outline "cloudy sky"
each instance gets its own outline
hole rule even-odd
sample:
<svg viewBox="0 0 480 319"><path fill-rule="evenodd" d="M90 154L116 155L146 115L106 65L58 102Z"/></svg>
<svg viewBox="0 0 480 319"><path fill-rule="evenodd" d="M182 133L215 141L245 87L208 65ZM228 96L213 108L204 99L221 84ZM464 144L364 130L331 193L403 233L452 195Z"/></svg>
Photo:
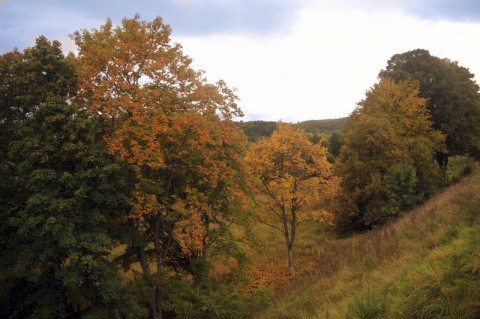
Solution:
<svg viewBox="0 0 480 319"><path fill-rule="evenodd" d="M51 40L59 40L66 51L76 49L68 36L76 30L97 28L110 18L117 24L124 17L131 18L138 12L145 21L160 16L173 28L172 40L183 45L185 53L193 59L195 68L205 70L209 82L224 79L230 87L236 87L240 99L239 104L245 114L244 120L266 120L292 122L314 119L338 118L348 116L370 87L376 82L378 73L392 55L420 48L429 50L432 55L457 61L480 78L480 0L115 0L0 0L0 54L17 48L21 50L33 45L36 37L44 35Z"/></svg>

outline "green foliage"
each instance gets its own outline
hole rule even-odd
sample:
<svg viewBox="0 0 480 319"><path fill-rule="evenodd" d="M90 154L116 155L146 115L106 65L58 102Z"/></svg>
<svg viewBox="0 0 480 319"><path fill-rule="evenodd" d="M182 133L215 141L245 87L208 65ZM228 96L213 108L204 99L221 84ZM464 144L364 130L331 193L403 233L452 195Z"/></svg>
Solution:
<svg viewBox="0 0 480 319"><path fill-rule="evenodd" d="M189 285L185 280L171 279L166 283L165 288L166 297L162 304L164 318L193 319L220 319L227 318L231 319L244 318L245 315L242 308L243 297L228 287L219 285L211 281L206 281L199 285Z"/></svg>
<svg viewBox="0 0 480 319"><path fill-rule="evenodd" d="M464 156L453 156L449 158L449 163L448 168L446 172L447 182L448 184L458 182L462 178L472 173L474 168L474 162L473 158Z"/></svg>
<svg viewBox="0 0 480 319"><path fill-rule="evenodd" d="M252 293L251 302L253 306L253 307L258 309L267 306L271 301L274 292L273 285L265 286L267 285L261 285L255 289Z"/></svg>
<svg viewBox="0 0 480 319"><path fill-rule="evenodd" d="M39 38L36 47L0 56L0 128L6 133L0 137L0 170L3 183L0 189L0 317L17 318L131 318L147 316L146 303L151 317L158 318L165 301L185 306L172 314L186 318L241 318L241 298L229 289L209 281L213 261L228 257L235 259L231 270L224 278L226 283L236 280L243 275L233 266L245 264L246 259L230 226L235 223L245 232L251 219L248 211L249 179L243 157L247 140L231 120L242 113L235 103L236 97L223 81L207 84L202 73L190 69L191 60L181 52L180 45L169 43L170 28L158 18L149 24L137 17L122 20L122 27L114 28L110 20L98 30L77 32L72 36L80 47L78 56L64 57L59 43ZM175 290L170 290L170 278L179 278L175 286L182 287L184 295L176 299ZM136 267L140 264L142 274L130 277L131 269ZM126 271L123 279L116 265L119 260Z"/></svg>
<svg viewBox="0 0 480 319"><path fill-rule="evenodd" d="M16 186L25 197L21 206L9 220L15 230L8 245L7 254L14 266L16 275L20 278L27 276L29 296L22 302L32 308L34 316L49 317L56 311L67 317L72 316L76 313L86 316L91 312L108 313L113 317L128 315L119 309L135 309L135 304L127 301L129 294L122 289L119 276L114 267L108 260L108 252L114 246L107 229L125 210L127 201L121 189L123 175L120 167L111 163L105 146L96 137L95 120L78 113L72 118L72 108L65 104L49 101L35 112L31 119L20 131L23 139L13 144L10 154L18 163ZM135 316L133 311L129 316Z"/></svg>
<svg viewBox="0 0 480 319"><path fill-rule="evenodd" d="M415 169L411 166L406 164L398 164L391 167L386 173L383 180L383 186L388 202L382 209L386 214L393 216L397 216L402 212L410 210L417 204L418 200L416 193L416 183L417 181Z"/></svg>
<svg viewBox="0 0 480 319"><path fill-rule="evenodd" d="M351 228L359 230L381 224L390 218L409 208L425 196L432 192L430 182L435 179L439 172L432 162L433 155L442 148L443 135L432 129L424 99L418 97L418 84L412 80L397 84L388 79L383 79L366 94L366 99L360 102L358 108L351 115L345 127L343 140L344 144L335 165L336 172L342 179L341 183L342 191L339 196L338 222L345 229Z"/></svg>
<svg viewBox="0 0 480 319"><path fill-rule="evenodd" d="M249 141L256 141L262 137L270 137L273 132L276 128L278 122L270 121L249 121L245 122L240 120L239 122L235 122L237 126L241 128L246 136L248 137Z"/></svg>
<svg viewBox="0 0 480 319"><path fill-rule="evenodd" d="M300 128L310 135L311 140L314 144L320 141L322 136L328 136L341 131L345 124L347 118L342 118L338 119L311 120L300 122L294 125ZM240 122L235 122L238 127L240 127L251 142L257 141L260 137L270 137L275 130L278 122L270 121L238 121Z"/></svg>
<svg viewBox="0 0 480 319"><path fill-rule="evenodd" d="M379 76L391 78L396 82L412 79L418 80L420 87L419 96L427 99L427 107L432 117L433 127L446 135L446 143L449 155L461 155L478 153L480 134L480 97L479 88L474 79L474 75L466 68L461 66L456 62L432 56L427 50L417 49L412 51L394 55L388 62L386 69L381 71ZM448 161L447 153L443 152L444 156L438 156L440 166L446 166Z"/></svg>
<svg viewBox="0 0 480 319"><path fill-rule="evenodd" d="M300 122L295 124L307 133L318 134L325 134L330 135L334 133L334 132L338 132L342 130L348 118L340 118L338 119L311 120Z"/></svg>
<svg viewBox="0 0 480 319"><path fill-rule="evenodd" d="M66 101L68 83L73 83L70 63L62 57L58 43L50 44L45 38L39 38L36 47L26 50L23 56L24 68L20 68L25 81L31 80L32 90L18 100L26 99L20 106L29 109L8 150L6 172L11 183L2 190L2 219L7 226L2 227L2 254L0 283L2 299L2 316L13 318L35 317L42 318L65 318L69 317L104 318L137 317L142 315L131 295L123 287L118 272L107 256L114 243L108 230L125 211L127 198L123 184L125 175L120 166L114 164L101 138L103 120L85 113L83 108ZM13 198L5 197L13 190L19 194ZM50 72L63 72L52 76ZM53 67L62 64L69 67ZM33 70L27 71L32 64Z"/></svg>
<svg viewBox="0 0 480 319"><path fill-rule="evenodd" d="M341 133L337 132L333 132L328 141L328 147L329 153L336 157L338 157L340 153L341 148L343 144L342 137Z"/></svg>

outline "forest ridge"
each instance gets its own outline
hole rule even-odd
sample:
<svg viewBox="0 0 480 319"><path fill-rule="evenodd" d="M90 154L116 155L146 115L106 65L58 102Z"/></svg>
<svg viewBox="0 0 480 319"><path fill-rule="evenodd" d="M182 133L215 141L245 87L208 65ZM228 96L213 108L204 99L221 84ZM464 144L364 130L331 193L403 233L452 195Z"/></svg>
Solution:
<svg viewBox="0 0 480 319"><path fill-rule="evenodd" d="M273 266L288 269L287 282L318 270L296 267L296 244L307 236L332 239L370 231L397 220L451 183L452 159L467 159L460 175L467 175L480 155L480 90L468 69L449 59L432 56L427 50L419 49L394 55L349 118L296 123L234 122L243 115L235 92L223 81L208 83L204 72L193 69L180 44L170 42L171 30L160 18L144 22L138 15L115 27L110 19L97 29L77 31L71 35L79 53L64 55L60 42L38 37L35 45L21 52L16 49L0 56L0 170L3 183L0 189L0 318L246 318L265 305L257 301L273 287L257 274L266 237L280 239L285 265ZM307 234L305 223L312 227Z"/></svg>

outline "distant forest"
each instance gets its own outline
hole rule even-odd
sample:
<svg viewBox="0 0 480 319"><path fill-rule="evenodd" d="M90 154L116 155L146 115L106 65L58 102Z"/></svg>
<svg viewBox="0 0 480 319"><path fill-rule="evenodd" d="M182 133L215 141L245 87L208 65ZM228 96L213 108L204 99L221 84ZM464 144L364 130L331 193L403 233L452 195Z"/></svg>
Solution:
<svg viewBox="0 0 480 319"><path fill-rule="evenodd" d="M329 136L335 132L340 132L344 126L347 119L346 118L317 120L309 120L296 123L295 125L304 130L307 134L320 135L324 134ZM240 121L235 123L242 129L250 141L254 141L261 137L270 137L277 127L277 122L273 121L264 121L259 120L255 121Z"/></svg>

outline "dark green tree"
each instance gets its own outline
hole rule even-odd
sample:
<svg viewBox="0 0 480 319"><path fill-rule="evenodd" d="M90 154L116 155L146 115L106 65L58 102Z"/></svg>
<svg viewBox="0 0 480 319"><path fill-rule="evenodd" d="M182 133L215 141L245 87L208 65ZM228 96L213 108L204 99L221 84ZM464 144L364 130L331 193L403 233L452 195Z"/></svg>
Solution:
<svg viewBox="0 0 480 319"><path fill-rule="evenodd" d="M7 302L1 307L2 311L10 311L7 309L15 309L13 300L6 298L15 295L20 298L21 293L17 291L9 294L8 285L3 279L9 279L10 272L4 267L13 263L7 256L7 249L12 240L17 239L14 235L17 230L13 225L11 220L25 204L27 196L19 187L19 180L17 174L17 168L18 160L9 155L13 143L22 139L20 131L38 107L46 103L47 95L51 95L66 99L74 89L75 80L73 67L68 63L63 55L59 42L50 43L45 37L38 37L35 48L29 48L22 52L16 50L3 54L0 58L0 128L1 132L0 139L0 177L2 181L0 185L0 215L2 222L0 226L0 260L2 264L2 283L2 299Z"/></svg>
<svg viewBox="0 0 480 319"><path fill-rule="evenodd" d="M74 85L76 81L73 67L65 58L62 52L60 43L56 41L50 43L45 37L41 36L36 41L36 47L28 48L22 53L17 50L3 54L0 58L0 129L2 133L0 137L0 152L1 158L5 158L10 143L16 136L16 132L26 118L32 114L38 107L44 103L48 95L53 94L66 99L75 89Z"/></svg>
<svg viewBox="0 0 480 319"><path fill-rule="evenodd" d="M446 169L448 162L448 156L454 155L477 154L480 146L480 100L479 87L473 79L474 75L466 68L461 66L456 62L432 56L427 50L418 49L395 55L388 61L386 69L380 71L379 76L390 78L397 82L411 78L417 80L421 86L419 96L427 99L427 107L430 112L434 128L446 135L447 152L437 152L437 160L440 166Z"/></svg>
<svg viewBox="0 0 480 319"><path fill-rule="evenodd" d="M242 129L244 133L248 138L252 142L256 141L262 137L270 137L273 132L276 128L277 122L273 121L249 121L245 122L241 121L235 123Z"/></svg>
<svg viewBox="0 0 480 319"><path fill-rule="evenodd" d="M14 59L16 71L11 73L10 78L22 84L22 90L8 86L7 80L2 89L12 92L10 99L2 102L2 110L8 115L12 111L12 130L14 138L5 149L6 157L2 165L2 172L8 179L9 185L2 188L0 197L2 219L0 261L0 284L1 316L11 318L81 318L120 318L142 316L132 296L122 285L118 271L108 257L114 244L110 231L111 226L122 219L128 205L128 191L125 187L125 173L118 164L114 164L102 140L104 120L86 113L84 107L69 102L76 87L73 65L62 55L60 44L40 37L35 47L27 49L24 53L13 52L12 56L20 55L21 59Z"/></svg>
<svg viewBox="0 0 480 319"><path fill-rule="evenodd" d="M339 156L342 144L342 135L338 132L333 132L328 141L328 147L329 153L336 157L338 157Z"/></svg>

